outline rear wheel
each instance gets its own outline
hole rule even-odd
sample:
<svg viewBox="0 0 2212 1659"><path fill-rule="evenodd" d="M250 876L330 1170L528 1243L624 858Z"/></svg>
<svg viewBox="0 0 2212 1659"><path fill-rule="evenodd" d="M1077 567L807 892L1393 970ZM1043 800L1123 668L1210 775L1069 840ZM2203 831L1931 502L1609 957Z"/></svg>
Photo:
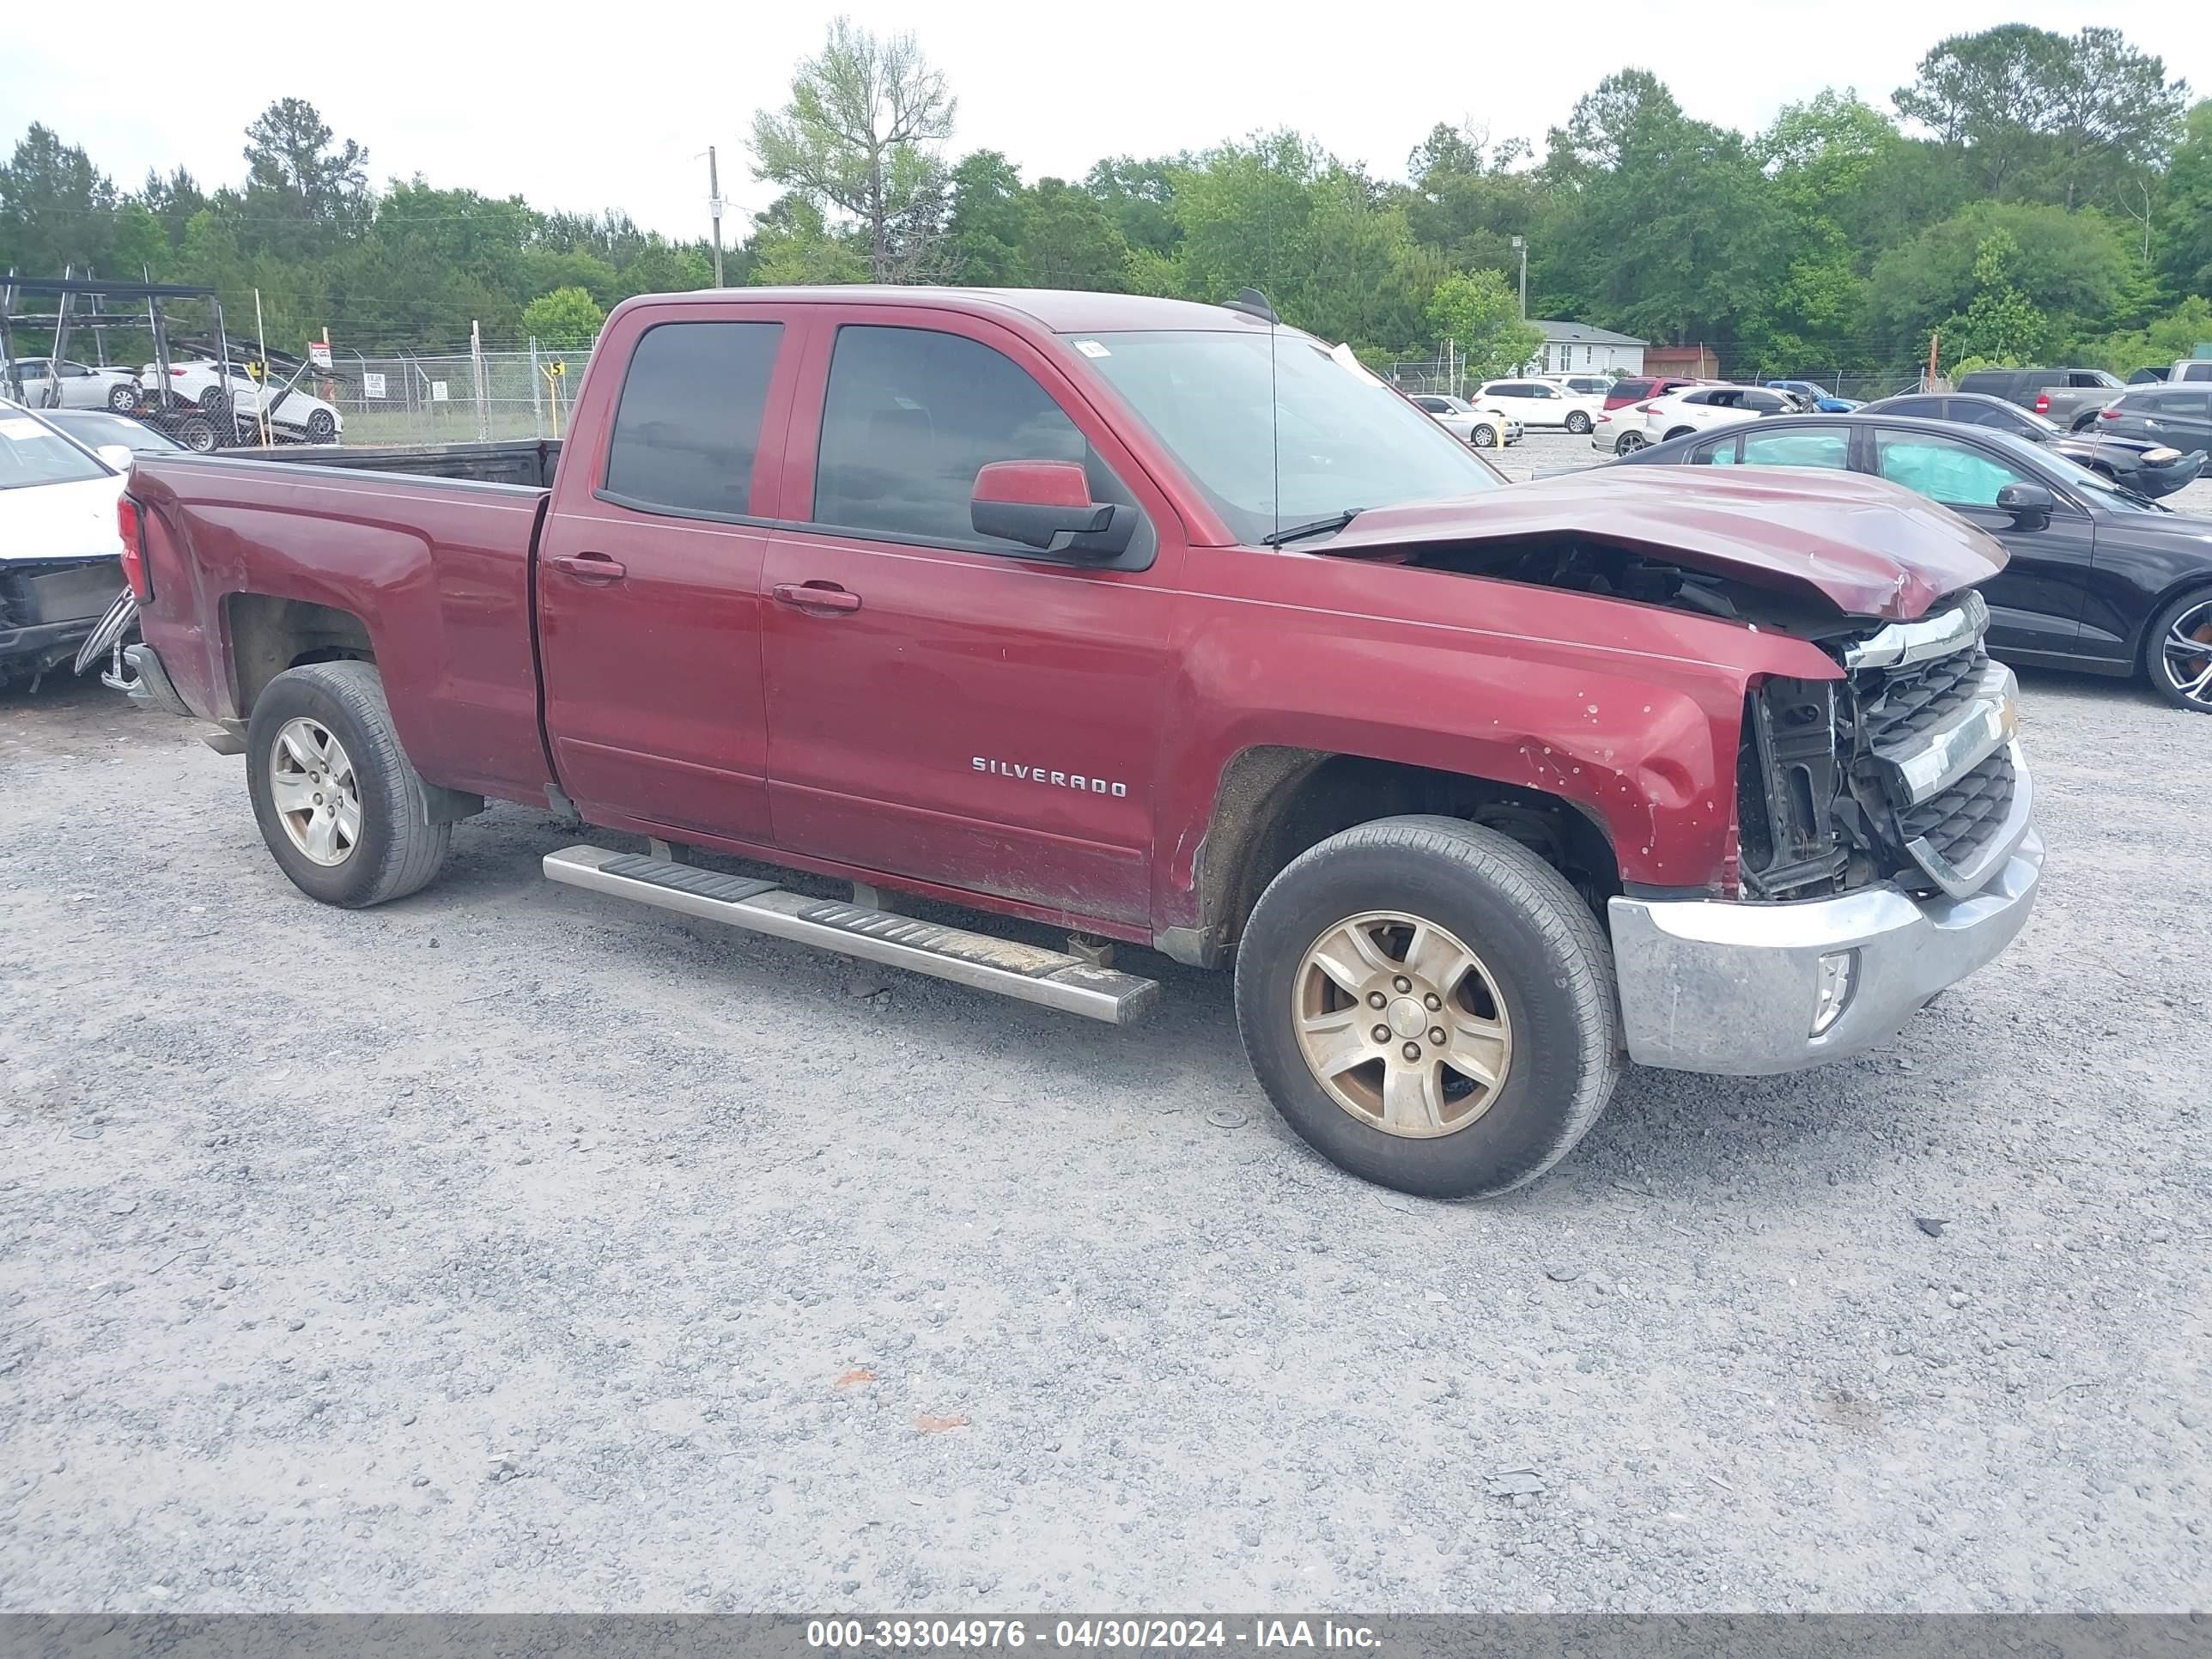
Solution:
<svg viewBox="0 0 2212 1659"><path fill-rule="evenodd" d="M1347 1171L1386 1186L1433 1197L1492 1196L1533 1181L1566 1155L1600 1115L1619 1075L1618 1013L1609 945L1595 916L1565 879L1525 847L1498 833L1449 817L1409 816L1364 824L1316 845L1285 867L1258 901L1237 951L1236 992L1240 1030L1256 1075L1285 1121L1314 1147Z"/></svg>
<svg viewBox="0 0 2212 1659"><path fill-rule="evenodd" d="M249 793L265 843L288 877L309 896L344 908L364 908L416 891L435 876L450 845L451 823L430 822L424 784L402 751L375 666L361 661L337 661L294 667L274 678L255 702L246 735Z"/></svg>
<svg viewBox="0 0 2212 1659"><path fill-rule="evenodd" d="M2154 622L2146 636L2145 668L2153 688L2174 706L2193 712L2212 714L2212 588L2203 588L2184 595L2165 609Z"/></svg>
<svg viewBox="0 0 2212 1659"><path fill-rule="evenodd" d="M230 406L229 393L221 386L210 386L199 395L196 405L204 412L210 416L220 415Z"/></svg>
<svg viewBox="0 0 2212 1659"><path fill-rule="evenodd" d="M1481 423L1474 427L1471 434L1471 441L1474 447L1486 448L1498 447L1498 433L1496 428L1487 423Z"/></svg>
<svg viewBox="0 0 2212 1659"><path fill-rule="evenodd" d="M175 435L186 448L197 453L210 453L219 446L219 433L216 423L204 416L194 415L185 417L176 427Z"/></svg>
<svg viewBox="0 0 2212 1659"><path fill-rule="evenodd" d="M318 408L310 413L306 424L306 432L310 441L319 443L328 442L336 433L336 417L330 410Z"/></svg>
<svg viewBox="0 0 2212 1659"><path fill-rule="evenodd" d="M1586 413L1577 410L1570 413L1566 422L1567 431L1577 435L1587 435L1592 430L1592 418Z"/></svg>
<svg viewBox="0 0 2212 1659"><path fill-rule="evenodd" d="M1621 434L1614 446L1616 454L1626 456L1633 453L1647 446L1648 441L1639 433L1632 430Z"/></svg>
<svg viewBox="0 0 2212 1659"><path fill-rule="evenodd" d="M113 412L127 415L133 413L137 409L139 398L138 387L128 382L119 382L110 388L106 397L107 406Z"/></svg>

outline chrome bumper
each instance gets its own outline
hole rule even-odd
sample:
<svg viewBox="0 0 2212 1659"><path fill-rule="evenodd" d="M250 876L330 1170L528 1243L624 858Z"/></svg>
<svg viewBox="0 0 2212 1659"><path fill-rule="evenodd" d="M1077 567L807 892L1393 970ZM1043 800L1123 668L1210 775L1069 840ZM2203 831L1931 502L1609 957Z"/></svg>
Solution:
<svg viewBox="0 0 2212 1659"><path fill-rule="evenodd" d="M1608 911L1627 1044L1632 1060L1649 1066L1735 1075L1778 1073L1860 1054L1887 1042L1917 1007L1996 957L2023 927L2033 905L2045 854L2039 834L2023 824L1997 870L1970 896L1916 899L1890 884L1833 898L1775 903L1611 899ZM1812 1030L1820 1009L1825 957L1852 956L1850 988L1841 1012L1817 1035Z"/></svg>

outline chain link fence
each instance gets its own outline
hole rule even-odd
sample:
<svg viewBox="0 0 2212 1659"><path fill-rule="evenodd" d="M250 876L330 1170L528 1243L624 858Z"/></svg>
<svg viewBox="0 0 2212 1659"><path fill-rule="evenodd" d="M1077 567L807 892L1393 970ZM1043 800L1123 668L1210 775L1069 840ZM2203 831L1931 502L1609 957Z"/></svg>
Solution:
<svg viewBox="0 0 2212 1659"><path fill-rule="evenodd" d="M343 441L350 446L408 445L565 436L591 347L549 349L532 340L521 347L377 356L339 350L330 377L343 424Z"/></svg>

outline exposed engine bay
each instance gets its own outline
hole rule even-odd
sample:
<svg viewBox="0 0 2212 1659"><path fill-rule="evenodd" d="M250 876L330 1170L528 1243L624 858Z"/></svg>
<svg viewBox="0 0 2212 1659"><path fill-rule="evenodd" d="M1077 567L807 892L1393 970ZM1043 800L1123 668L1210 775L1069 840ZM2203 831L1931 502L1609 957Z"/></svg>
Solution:
<svg viewBox="0 0 2212 1659"><path fill-rule="evenodd" d="M1408 547L1398 562L1659 606L1792 635L1820 646L1845 672L1841 680L1765 678L1747 695L1737 767L1738 881L1746 897L1776 900L1822 897L1890 880L1916 894L1937 891L1954 858L1970 862L1978 846L2000 832L2012 804L2014 778L2006 743L1983 732L1973 765L1923 799L1899 786L1899 760L1939 744L1954 752L1952 728L1967 719L1986 720L2005 671L1992 665L1981 641L1988 616L1978 594L1956 595L1905 627L1842 613L1817 597L1698 567L1656 550L1572 534ZM1908 635L1917 641L1906 652L1890 642Z"/></svg>

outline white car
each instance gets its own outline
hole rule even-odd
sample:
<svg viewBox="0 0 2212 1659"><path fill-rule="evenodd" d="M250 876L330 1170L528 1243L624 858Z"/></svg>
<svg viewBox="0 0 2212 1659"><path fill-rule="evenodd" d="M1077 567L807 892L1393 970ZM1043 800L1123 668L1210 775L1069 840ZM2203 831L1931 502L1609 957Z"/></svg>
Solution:
<svg viewBox="0 0 2212 1659"><path fill-rule="evenodd" d="M58 377L55 376L53 359L46 357L16 358L13 366L21 380L25 404L33 409L106 409L126 414L137 408L140 394L137 378L128 368L96 367L70 360L61 360Z"/></svg>
<svg viewBox="0 0 2212 1659"><path fill-rule="evenodd" d="M1613 381L1611 376L1586 374L1565 374L1554 373L1536 377L1571 394L1584 396L1595 396L1602 400L1612 390Z"/></svg>
<svg viewBox="0 0 2212 1659"><path fill-rule="evenodd" d="M131 464L130 452L117 446L89 450L21 406L0 399L0 682L18 675L33 678L70 656L115 605L123 586L118 505Z"/></svg>
<svg viewBox="0 0 2212 1659"><path fill-rule="evenodd" d="M1409 399L1455 435L1479 448L1502 447L1522 442L1524 434L1521 422L1495 404L1477 405L1467 399L1443 394L1412 394Z"/></svg>
<svg viewBox="0 0 2212 1659"><path fill-rule="evenodd" d="M1605 413L1592 430L1592 447L1609 453L1627 454L1651 444L1770 415L1799 412L1798 406L1789 396L1764 388L1734 386L1711 386L1689 388Z"/></svg>
<svg viewBox="0 0 2212 1659"><path fill-rule="evenodd" d="M255 425L265 402L269 421L284 437L319 443L334 441L343 430L343 416L333 404L301 389L284 390L282 382L264 387L239 362L231 363L227 392L221 364L206 359L171 362L169 388L179 399L211 415L220 415L227 400L242 430ZM149 394L156 392L161 380L157 366L149 364L141 373L140 382Z"/></svg>
<svg viewBox="0 0 2212 1659"><path fill-rule="evenodd" d="M1577 435L1591 431L1604 404L1604 394L1571 392L1558 385L1534 378L1490 380L1477 390L1476 400L1502 407L1528 428L1563 428Z"/></svg>

